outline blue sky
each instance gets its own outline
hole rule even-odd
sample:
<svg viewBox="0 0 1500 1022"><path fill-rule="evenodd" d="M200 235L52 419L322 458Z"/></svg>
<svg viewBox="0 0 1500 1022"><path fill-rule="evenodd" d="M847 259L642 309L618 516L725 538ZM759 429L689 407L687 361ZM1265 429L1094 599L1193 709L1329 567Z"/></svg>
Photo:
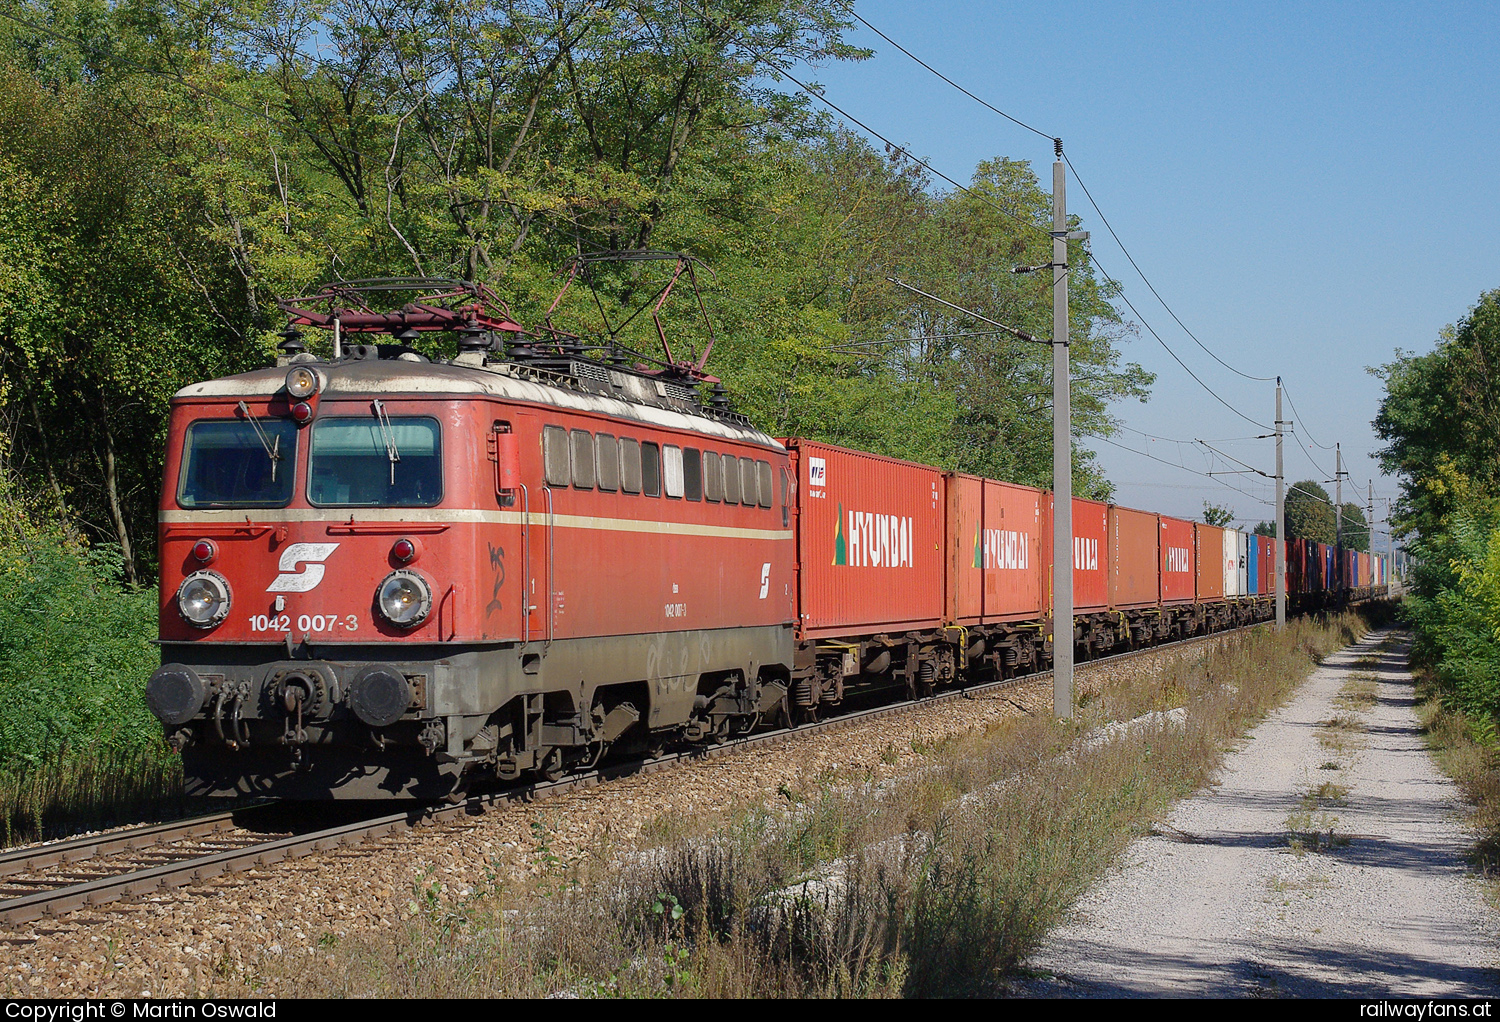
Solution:
<svg viewBox="0 0 1500 1022"><path fill-rule="evenodd" d="M1396 349L1429 351L1443 326L1460 319L1484 290L1500 287L1500 174L1500 4L1099 4L1095 3L1000 4L859 0L855 9L876 27L962 85L1022 120L1063 138L1073 164L1137 262L1189 329L1229 364L1255 376L1282 376L1299 414L1301 440L1340 444L1360 504L1372 476L1377 496L1397 493L1369 456L1379 445L1371 428L1383 385L1364 370L1392 359ZM977 161L1000 155L1029 160L1050 183L1050 144L975 104L861 26L848 39L877 50L870 60L807 70L834 103L955 179L967 182ZM1261 432L1214 401L1144 329L1125 346L1126 357L1159 374L1150 402L1115 406L1127 428L1174 439L1242 438ZM1092 233L1093 251L1161 338L1222 398L1264 424L1273 420L1273 384L1242 380L1200 350L1147 290L1073 183L1068 204ZM1250 523L1270 516L1272 509L1213 480L1096 443L1121 503L1195 516L1206 499L1229 505ZM1199 470L1209 469L1206 451L1122 432L1119 442ZM1311 446L1312 460L1287 443L1288 480L1332 477L1334 452ZM1275 468L1271 440L1214 445L1267 472ZM1272 492L1265 479L1230 476L1227 481L1258 496Z"/></svg>

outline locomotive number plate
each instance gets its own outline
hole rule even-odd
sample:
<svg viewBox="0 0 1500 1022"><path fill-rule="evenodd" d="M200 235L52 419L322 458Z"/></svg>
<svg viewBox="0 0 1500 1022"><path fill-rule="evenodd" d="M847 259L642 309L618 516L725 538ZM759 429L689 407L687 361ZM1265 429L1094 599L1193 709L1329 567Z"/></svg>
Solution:
<svg viewBox="0 0 1500 1022"><path fill-rule="evenodd" d="M315 614L300 614L296 619L296 631L303 633L322 633L342 631L354 632L358 630L359 624L357 615ZM293 621L291 614L272 615L253 615L248 619L251 632L291 632Z"/></svg>

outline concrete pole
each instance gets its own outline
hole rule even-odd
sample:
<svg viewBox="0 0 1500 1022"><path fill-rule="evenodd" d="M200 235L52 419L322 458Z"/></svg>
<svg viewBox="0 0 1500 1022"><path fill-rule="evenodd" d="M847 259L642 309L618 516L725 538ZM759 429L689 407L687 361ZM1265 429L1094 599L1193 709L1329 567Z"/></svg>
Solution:
<svg viewBox="0 0 1500 1022"><path fill-rule="evenodd" d="M1344 574L1342 534L1342 482L1343 474L1341 458L1341 445L1336 442L1336 466L1335 481L1336 489L1335 504L1336 524L1335 569L1337 575L1338 589L1344 588L1345 579Z"/></svg>
<svg viewBox="0 0 1500 1022"><path fill-rule="evenodd" d="M1074 555L1072 502L1070 377L1069 373L1068 232L1061 139L1054 141L1056 159L1053 166L1054 206L1053 253L1053 359L1054 529L1053 630L1054 714L1063 719L1073 718L1073 579Z"/></svg>
<svg viewBox="0 0 1500 1022"><path fill-rule="evenodd" d="M1275 618L1277 631L1284 630L1286 623L1286 545L1285 528L1283 452L1282 387L1279 375L1276 386L1275 431L1276 469L1275 540Z"/></svg>

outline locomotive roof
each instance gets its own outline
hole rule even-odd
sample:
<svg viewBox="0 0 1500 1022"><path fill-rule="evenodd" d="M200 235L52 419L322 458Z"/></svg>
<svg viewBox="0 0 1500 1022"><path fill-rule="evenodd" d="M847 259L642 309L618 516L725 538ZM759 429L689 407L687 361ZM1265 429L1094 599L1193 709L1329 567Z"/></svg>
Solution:
<svg viewBox="0 0 1500 1022"><path fill-rule="evenodd" d="M690 410L687 401L673 401L678 407L668 407L560 385L569 381L560 375L500 362L481 367L396 359L355 358L332 362L314 361L298 362L318 370L326 380L321 396L331 399L366 396L391 398L403 395L474 395L537 404L637 421L650 425L696 432L783 450L781 443L756 429ZM288 368L280 365L193 384L178 390L173 401L225 397L270 397L283 388ZM640 391L643 378L630 374L626 381Z"/></svg>

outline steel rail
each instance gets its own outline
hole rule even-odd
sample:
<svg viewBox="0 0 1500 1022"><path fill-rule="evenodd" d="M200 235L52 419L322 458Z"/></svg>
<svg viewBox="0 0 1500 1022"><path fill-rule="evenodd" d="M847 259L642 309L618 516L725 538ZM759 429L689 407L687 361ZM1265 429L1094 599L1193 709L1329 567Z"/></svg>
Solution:
<svg viewBox="0 0 1500 1022"><path fill-rule="evenodd" d="M951 689L930 696L847 712L821 721L731 738L719 744L600 767L561 778L475 795L453 805L429 805L321 830L185 859L0 901L0 924L24 923L98 906L132 896L167 889L316 852L355 845L454 817L483 814L489 807L545 799L626 776L649 775L677 765L717 758L753 745L778 743L868 720L1045 680L1051 670ZM231 816L248 808L242 805L231 811L183 821L18 850L0 855L0 876L62 863L69 864L117 851L138 849L185 837L197 837L234 829ZM1086 661L1079 668L1087 671L1152 654L1177 652L1252 628L1255 624Z"/></svg>

